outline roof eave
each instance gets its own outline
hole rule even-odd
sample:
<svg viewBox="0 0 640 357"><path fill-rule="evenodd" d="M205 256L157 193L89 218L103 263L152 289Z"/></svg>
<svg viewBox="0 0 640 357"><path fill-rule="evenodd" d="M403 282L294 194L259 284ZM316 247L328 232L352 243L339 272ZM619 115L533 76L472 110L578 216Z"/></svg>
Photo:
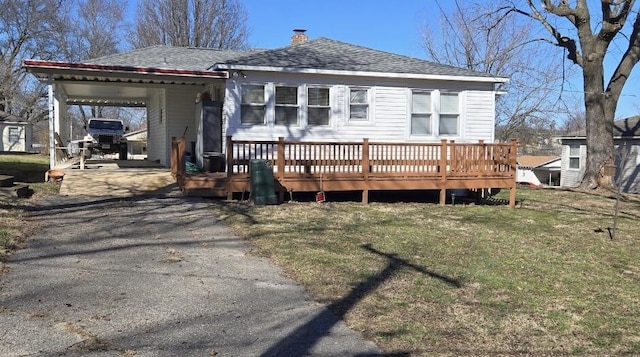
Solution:
<svg viewBox="0 0 640 357"><path fill-rule="evenodd" d="M229 77L227 72L223 71L211 71L183 70L163 68L105 65L65 62L35 60L27 59L23 61L23 66L30 72L34 74L49 75L56 73L67 73L82 74L90 73L93 75L134 74L141 75L152 75L176 77L203 78L213 78L226 79Z"/></svg>
<svg viewBox="0 0 640 357"><path fill-rule="evenodd" d="M392 78L421 79L452 81L466 81L477 82L500 83L504 83L508 82L509 78L499 77L467 76L444 75L405 73L383 72L350 71L342 70L331 70L307 68L276 67L266 66L236 65L218 64L211 67L217 70L230 70L251 71L274 72L280 72L302 74L344 75L352 76L367 77Z"/></svg>
<svg viewBox="0 0 640 357"><path fill-rule="evenodd" d="M562 137L558 137L558 139L563 140L586 140L586 136L560 136ZM613 138L614 140L627 139L640 139L640 136L636 135L632 136L614 136Z"/></svg>

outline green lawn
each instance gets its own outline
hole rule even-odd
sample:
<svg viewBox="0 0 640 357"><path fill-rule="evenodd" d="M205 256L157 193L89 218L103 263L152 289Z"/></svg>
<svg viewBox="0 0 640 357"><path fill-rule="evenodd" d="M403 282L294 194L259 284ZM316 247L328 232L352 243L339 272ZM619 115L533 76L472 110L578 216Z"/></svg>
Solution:
<svg viewBox="0 0 640 357"><path fill-rule="evenodd" d="M248 238L254 247L253 254L270 257L290 275L305 285L311 295L345 318L349 325L377 343L388 352L430 356L491 355L640 355L640 197L629 195L622 204L615 240L611 240L608 229L612 227L614 201L611 194L599 192L584 193L558 190L538 190L518 189L519 207L472 205L441 206L421 203L324 203L292 203L275 206L256 206L239 203L220 203L211 205L240 234Z"/></svg>
<svg viewBox="0 0 640 357"><path fill-rule="evenodd" d="M48 156L36 154L20 154L12 155L2 154L0 157L0 175L5 175L14 176L14 182L24 182L28 183L30 188L34 190L36 196L55 194L59 191L59 184L44 182L44 177L45 173L49 168L49 161ZM18 204L25 199L4 198L0 195L0 262L25 238L25 227L24 222L21 217L22 211L18 208Z"/></svg>

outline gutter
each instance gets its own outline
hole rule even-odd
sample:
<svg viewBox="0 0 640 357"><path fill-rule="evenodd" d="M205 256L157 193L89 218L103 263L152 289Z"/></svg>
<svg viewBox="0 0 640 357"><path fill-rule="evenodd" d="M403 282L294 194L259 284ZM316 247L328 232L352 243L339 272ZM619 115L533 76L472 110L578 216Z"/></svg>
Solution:
<svg viewBox="0 0 640 357"><path fill-rule="evenodd" d="M160 75L169 76L207 78L218 78L225 79L229 78L229 74L224 71L211 71L183 70L162 68L107 65L90 64L53 61L48 61L25 59L23 62L25 67L30 71L36 73L47 73L60 72L61 70L68 71L76 70L84 72L100 72L123 73L129 73L147 75Z"/></svg>
<svg viewBox="0 0 640 357"><path fill-rule="evenodd" d="M237 65L231 65L220 63L209 68L216 70L241 71L252 71L275 72L285 73L308 74L343 75L367 77L390 78L417 79L423 79L449 81L484 82L495 83L505 83L509 81L509 78L497 77L469 76L453 75L419 74L412 73L376 72L357 71L345 70L334 70L307 68L277 67L267 66Z"/></svg>

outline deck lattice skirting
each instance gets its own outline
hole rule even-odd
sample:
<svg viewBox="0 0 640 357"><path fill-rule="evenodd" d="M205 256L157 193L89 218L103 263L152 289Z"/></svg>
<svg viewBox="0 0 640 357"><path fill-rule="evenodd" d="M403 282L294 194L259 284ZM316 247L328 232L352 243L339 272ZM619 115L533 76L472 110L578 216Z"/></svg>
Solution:
<svg viewBox="0 0 640 357"><path fill-rule="evenodd" d="M289 142L280 137L278 141L235 141L230 137L226 137L226 172L189 174L185 170L185 138L178 138L172 142L171 169L183 191L188 195L231 197L236 192L250 192L250 160L256 159L267 160L273 167L276 186L282 198L287 191L362 191L362 203L368 203L369 190L440 190L440 204L445 204L447 189L475 189L506 188L510 190L510 206L515 207L515 184L517 140L510 143L459 143L443 140L439 143L376 143L364 138L362 142L335 143L315 142Z"/></svg>

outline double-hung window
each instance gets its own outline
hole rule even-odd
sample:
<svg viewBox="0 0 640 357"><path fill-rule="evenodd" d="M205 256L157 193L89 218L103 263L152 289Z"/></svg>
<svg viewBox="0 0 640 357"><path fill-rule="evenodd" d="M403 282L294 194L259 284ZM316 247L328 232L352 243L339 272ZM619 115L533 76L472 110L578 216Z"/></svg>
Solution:
<svg viewBox="0 0 640 357"><path fill-rule="evenodd" d="M330 111L329 88L315 87L307 87L307 123L312 126L325 125L329 125Z"/></svg>
<svg viewBox="0 0 640 357"><path fill-rule="evenodd" d="M275 124L277 125L298 126L298 113L299 109L298 100L298 87L286 86L275 86Z"/></svg>
<svg viewBox="0 0 640 357"><path fill-rule="evenodd" d="M459 120L460 116L459 101L459 97L458 93L450 93L444 92L440 94L440 104L439 133L440 135L451 136L459 135Z"/></svg>
<svg viewBox="0 0 640 357"><path fill-rule="evenodd" d="M11 127L9 128L8 129L8 140L10 144L14 144L19 142L20 140L20 128L15 127Z"/></svg>
<svg viewBox="0 0 640 357"><path fill-rule="evenodd" d="M569 168L572 169L580 169L580 145L578 144L570 144L569 147Z"/></svg>
<svg viewBox="0 0 640 357"><path fill-rule="evenodd" d="M432 120L431 97L431 92L423 92L413 91L412 95L410 135L432 135Z"/></svg>
<svg viewBox="0 0 640 357"><path fill-rule="evenodd" d="M241 91L241 124L246 125L259 125L265 123L265 108L266 104L265 97L265 85L243 85Z"/></svg>
<svg viewBox="0 0 640 357"><path fill-rule="evenodd" d="M369 112L368 93L368 89L349 89L349 96L350 100L349 105L349 121L369 121Z"/></svg>

